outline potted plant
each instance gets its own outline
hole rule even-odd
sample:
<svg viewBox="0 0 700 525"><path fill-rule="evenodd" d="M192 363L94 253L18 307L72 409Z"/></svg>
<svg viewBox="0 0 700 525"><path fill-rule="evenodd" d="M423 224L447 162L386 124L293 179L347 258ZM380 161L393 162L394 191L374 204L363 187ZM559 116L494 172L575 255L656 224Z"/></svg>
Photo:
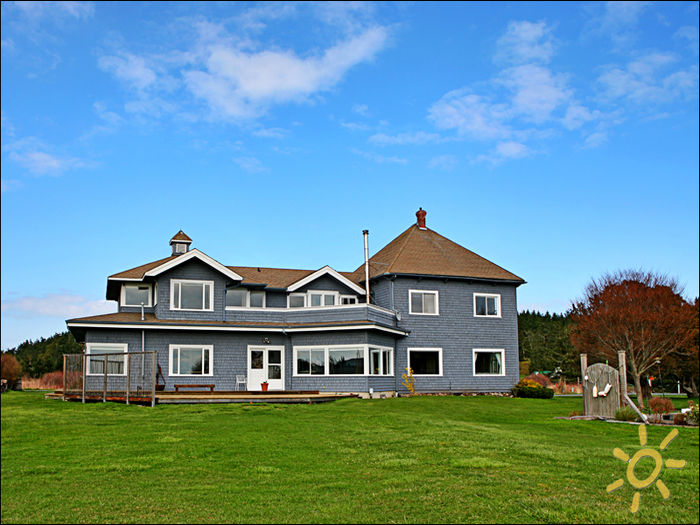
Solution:
<svg viewBox="0 0 700 525"><path fill-rule="evenodd" d="M263 391L268 391L268 387L269 385L267 381L265 381L261 383L262 392Z"/></svg>

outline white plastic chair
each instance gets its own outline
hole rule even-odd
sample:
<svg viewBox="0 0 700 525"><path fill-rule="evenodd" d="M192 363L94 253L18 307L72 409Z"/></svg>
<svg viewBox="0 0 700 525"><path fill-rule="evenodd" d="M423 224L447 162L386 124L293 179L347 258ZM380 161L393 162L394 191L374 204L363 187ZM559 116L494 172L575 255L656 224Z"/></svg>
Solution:
<svg viewBox="0 0 700 525"><path fill-rule="evenodd" d="M236 379L235 388L237 390L239 390L239 386L243 386L242 390L246 390L247 386L247 380L246 376L242 375L236 375Z"/></svg>

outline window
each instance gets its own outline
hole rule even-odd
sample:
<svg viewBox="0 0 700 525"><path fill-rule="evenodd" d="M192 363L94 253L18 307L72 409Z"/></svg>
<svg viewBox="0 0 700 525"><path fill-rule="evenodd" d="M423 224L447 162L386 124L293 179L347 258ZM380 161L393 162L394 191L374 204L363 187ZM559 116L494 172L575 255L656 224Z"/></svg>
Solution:
<svg viewBox="0 0 700 525"><path fill-rule="evenodd" d="M483 349L473 349L473 375L493 375L504 376L505 374L504 357L504 350L502 349L491 350Z"/></svg>
<svg viewBox="0 0 700 525"><path fill-rule="evenodd" d="M104 344L86 343L87 365L87 375L104 375L104 370L105 360L107 363L107 375L126 375L126 356L122 354L127 352L128 344ZM96 354L107 354L105 355L94 355Z"/></svg>
<svg viewBox="0 0 700 525"><path fill-rule="evenodd" d="M213 293L214 281L176 280L172 279L171 282L171 310L190 310L213 311Z"/></svg>
<svg viewBox="0 0 700 525"><path fill-rule="evenodd" d="M308 292L308 305L313 307L314 306L332 306L337 304L338 292L328 291L319 291L313 290Z"/></svg>
<svg viewBox="0 0 700 525"><path fill-rule="evenodd" d="M340 304L344 305L351 304L357 304L357 297L355 296L341 295L340 298Z"/></svg>
<svg viewBox="0 0 700 525"><path fill-rule="evenodd" d="M300 293L293 293L288 296L288 307L293 308L306 307L306 294Z"/></svg>
<svg viewBox="0 0 700 525"><path fill-rule="evenodd" d="M151 285L145 284L123 284L122 289L121 306L136 306L140 307L143 302L144 306L148 307L152 306L151 301Z"/></svg>
<svg viewBox="0 0 700 525"><path fill-rule="evenodd" d="M338 376L347 375L393 375L393 349L388 347L372 346L365 344L350 346L342 345L303 347L294 347L294 376L330 375Z"/></svg>
<svg viewBox="0 0 700 525"><path fill-rule="evenodd" d="M170 366L169 368L171 376L209 376L213 375L212 358L213 346L209 345L170 345Z"/></svg>
<svg viewBox="0 0 700 525"><path fill-rule="evenodd" d="M370 375L393 375L393 366L392 357L393 351L387 348L373 347L369 347L370 363Z"/></svg>
<svg viewBox="0 0 700 525"><path fill-rule="evenodd" d="M411 314L428 315L439 315L438 296L438 291L413 290L409 290L409 311Z"/></svg>
<svg viewBox="0 0 700 525"><path fill-rule="evenodd" d="M265 292L261 291L251 291L249 295L249 306L252 307L261 308L265 307L265 300L266 296Z"/></svg>
<svg viewBox="0 0 700 525"><path fill-rule="evenodd" d="M417 376L428 375L442 375L442 348L416 348L412 349L408 348L408 366L413 369L413 374Z"/></svg>
<svg viewBox="0 0 700 525"><path fill-rule="evenodd" d="M299 349L296 354L296 375L325 375L325 350Z"/></svg>
<svg viewBox="0 0 700 525"><path fill-rule="evenodd" d="M474 316L479 317L501 317L500 296L499 294L490 294L474 293Z"/></svg>
<svg viewBox="0 0 700 525"><path fill-rule="evenodd" d="M226 308L238 308L253 307L260 308L265 307L265 292L261 291L250 291L246 289L236 288L238 289L226 290Z"/></svg>

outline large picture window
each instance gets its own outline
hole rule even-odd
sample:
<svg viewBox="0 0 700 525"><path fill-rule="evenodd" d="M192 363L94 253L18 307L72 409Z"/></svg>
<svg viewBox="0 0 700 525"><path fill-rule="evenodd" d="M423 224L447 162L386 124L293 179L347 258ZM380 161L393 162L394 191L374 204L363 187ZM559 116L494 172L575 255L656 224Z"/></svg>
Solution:
<svg viewBox="0 0 700 525"><path fill-rule="evenodd" d="M173 280L171 282L171 309L177 310L213 311L213 295L214 281L180 280Z"/></svg>
<svg viewBox="0 0 700 525"><path fill-rule="evenodd" d="M213 350L213 346L209 345L170 345L170 364L169 368L171 376L209 376L213 375L212 357Z"/></svg>
<svg viewBox="0 0 700 525"><path fill-rule="evenodd" d="M106 344L86 343L87 365L87 371L88 375L104 375L104 371L105 361L107 364L107 375L126 375L127 367L125 352L127 352L128 344Z"/></svg>
<svg viewBox="0 0 700 525"><path fill-rule="evenodd" d="M505 375L504 354L504 349L473 349L473 374L476 376L480 375L485 376L501 376Z"/></svg>
<svg viewBox="0 0 700 525"><path fill-rule="evenodd" d="M351 349L329 349L328 354L329 374L334 375L360 375L364 374L364 363L365 355L363 348L355 348Z"/></svg>
<svg viewBox="0 0 700 525"><path fill-rule="evenodd" d="M442 349L438 348L408 348L408 365L413 370L413 374L417 376L430 375L434 375L438 376L442 375Z"/></svg>
<svg viewBox="0 0 700 525"><path fill-rule="evenodd" d="M438 291L418 290L409 290L409 311L411 314L424 315L439 315L439 306Z"/></svg>
<svg viewBox="0 0 700 525"><path fill-rule="evenodd" d="M474 315L477 317L501 317L501 298L500 294L492 294L474 293Z"/></svg>
<svg viewBox="0 0 700 525"><path fill-rule="evenodd" d="M299 349L296 354L296 373L299 375L325 375L325 350Z"/></svg>

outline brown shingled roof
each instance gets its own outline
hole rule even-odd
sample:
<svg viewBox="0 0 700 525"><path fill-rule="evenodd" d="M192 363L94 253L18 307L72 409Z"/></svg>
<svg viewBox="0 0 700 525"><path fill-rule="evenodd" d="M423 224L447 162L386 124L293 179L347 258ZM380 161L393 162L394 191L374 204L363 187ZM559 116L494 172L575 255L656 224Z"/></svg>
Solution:
<svg viewBox="0 0 700 525"><path fill-rule="evenodd" d="M173 237L170 242L174 241L187 242L192 242L192 239L188 236L181 230L179 230Z"/></svg>
<svg viewBox="0 0 700 525"><path fill-rule="evenodd" d="M142 279L145 273L154 268L166 263L180 255L171 255L171 256L152 262L121 272L109 276L109 278L118 279Z"/></svg>
<svg viewBox="0 0 700 525"><path fill-rule="evenodd" d="M244 278L243 283L265 284L272 288L286 288L300 280L316 272L318 270L287 269L279 268L252 267L230 266L227 267ZM338 272L343 276L351 280L355 272Z"/></svg>
<svg viewBox="0 0 700 525"><path fill-rule="evenodd" d="M370 259L370 278L388 273L464 277L525 282L523 279L439 234L429 229L421 229L417 225L413 225L406 230L383 248ZM364 282L364 264L354 272L354 282Z"/></svg>

